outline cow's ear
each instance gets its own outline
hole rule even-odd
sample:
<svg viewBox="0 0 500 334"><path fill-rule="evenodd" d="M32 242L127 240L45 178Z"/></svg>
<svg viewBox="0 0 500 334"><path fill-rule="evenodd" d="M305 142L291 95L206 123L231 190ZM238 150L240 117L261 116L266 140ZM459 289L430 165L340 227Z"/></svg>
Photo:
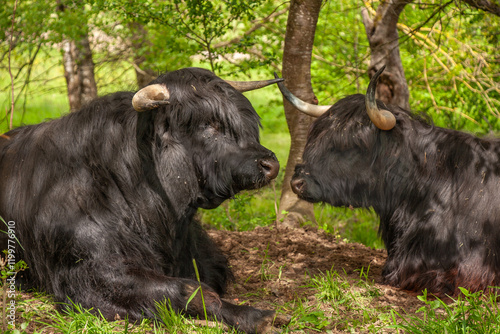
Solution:
<svg viewBox="0 0 500 334"><path fill-rule="evenodd" d="M134 96L132 100L132 104L135 110L139 112L150 110L169 103L170 94L168 90L164 85L158 84L154 84L145 87L138 91Z"/></svg>

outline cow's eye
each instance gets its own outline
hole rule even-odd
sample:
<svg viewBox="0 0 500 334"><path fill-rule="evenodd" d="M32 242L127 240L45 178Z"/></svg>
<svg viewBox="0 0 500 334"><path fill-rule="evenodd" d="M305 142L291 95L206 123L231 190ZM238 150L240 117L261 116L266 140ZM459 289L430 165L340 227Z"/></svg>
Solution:
<svg viewBox="0 0 500 334"><path fill-rule="evenodd" d="M211 127L218 132L219 132L221 127L220 128L220 123L215 121L216 122L212 122L211 124Z"/></svg>
<svg viewBox="0 0 500 334"><path fill-rule="evenodd" d="M206 136L210 136L210 137L218 135L220 132L220 123L218 122L208 122L203 125L203 131Z"/></svg>
<svg viewBox="0 0 500 334"><path fill-rule="evenodd" d="M215 132L219 132L221 127L219 122L215 121L212 121L206 124L206 128L210 128L211 130Z"/></svg>

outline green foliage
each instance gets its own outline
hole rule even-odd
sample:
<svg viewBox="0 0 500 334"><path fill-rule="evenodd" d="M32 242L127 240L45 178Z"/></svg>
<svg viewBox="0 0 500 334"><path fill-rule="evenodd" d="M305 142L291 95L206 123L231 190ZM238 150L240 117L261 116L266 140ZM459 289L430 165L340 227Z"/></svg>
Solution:
<svg viewBox="0 0 500 334"><path fill-rule="evenodd" d="M500 65L496 59L498 32L500 21L493 15L451 4L439 11L440 1L431 1L424 3L411 3L406 6L399 19L400 50L403 66L411 95L410 104L413 110L427 113L434 121L436 125L482 134L500 130L500 87L496 78L500 72ZM315 47L313 51L312 78L317 97L321 103L330 104L347 94L364 93L368 83L366 72L369 64L370 51L360 13L364 6L362 2L343 0L326 2L321 11L316 32Z"/></svg>
<svg viewBox="0 0 500 334"><path fill-rule="evenodd" d="M219 65L216 61L219 56L220 51L214 49L214 43L225 39L239 21L253 20L255 8L259 7L262 1L243 2L239 1L184 0L133 2L126 0L109 1L105 0L89 0L88 2L96 9L112 13L125 22L132 23L137 23L144 27L146 31L151 31L153 35L159 37L163 40L151 39L148 48L140 50L140 54L145 57L149 63L154 59L158 60L169 61L172 52L177 55L177 59L185 58L197 54L203 55L203 58L207 59L213 72L218 72ZM232 48L225 48L222 53L232 53ZM169 52L164 52L166 47ZM156 50L155 45L159 46Z"/></svg>
<svg viewBox="0 0 500 334"><path fill-rule="evenodd" d="M255 75L268 77L271 71L280 69L286 23L286 2L263 0L249 2L233 1L185 1L175 0L136 2L125 0L91 0L48 2L28 0L19 2L16 17L13 60L17 84L16 95L27 74L28 66L22 66L35 55L42 58L40 66L44 66L52 48L66 38L77 38L85 32L97 33L94 57L97 67L106 62L120 63L140 59L141 67L159 72L191 65L197 54L202 64L223 75L248 78ZM495 16L451 4L439 11L440 0L424 3L412 3L406 6L400 18L400 51L411 94L411 106L417 111L427 112L437 125L479 133L496 132L499 127L500 88L494 78L498 76L500 66L496 59L499 23ZM360 13L365 4L356 0L325 1L318 21L311 75L318 99L325 103L331 103L348 94L364 92L368 82L366 71L369 61L369 48ZM14 0L9 0L0 9L0 51L5 55L7 50ZM273 126L286 129L284 119L272 114ZM114 82L122 78L109 78L109 71L98 79L102 86L107 86L101 81ZM134 82L127 77L126 86L132 87ZM270 102L280 104L282 99L276 98ZM2 62L2 70L6 70L6 63ZM2 85L1 92L9 88Z"/></svg>
<svg viewBox="0 0 500 334"><path fill-rule="evenodd" d="M384 245L378 234L379 218L377 214L371 209L361 209L337 208L326 205L315 205L315 216L319 227L332 234L337 235L349 242L357 242L373 248L384 248Z"/></svg>
<svg viewBox="0 0 500 334"><path fill-rule="evenodd" d="M9 329L3 332L3 334L21 334L28 333L28 328L29 324L27 323L23 323L19 325L18 328L14 329Z"/></svg>
<svg viewBox="0 0 500 334"><path fill-rule="evenodd" d="M494 333L499 333L498 325L500 322L500 308L498 304L498 293L485 294L481 291L475 293L471 293L466 289L460 288L462 294L451 303L442 300L438 298L429 298L426 290L417 298L426 304L417 311L422 316L402 316L393 310L393 317L394 325L390 327L412 333L446 333L450 334L461 333L479 333L483 334Z"/></svg>
<svg viewBox="0 0 500 334"><path fill-rule="evenodd" d="M26 270L28 268L26 263L22 260L17 261L15 264L11 265L7 265L7 259L9 258L9 254L11 254L12 253L7 250L3 250L5 257L0 256L0 279L2 282L2 286L3 286L5 290L6 287L5 283L8 278L14 276L19 272Z"/></svg>
<svg viewBox="0 0 500 334"><path fill-rule="evenodd" d="M18 74L21 78L15 80L16 108L13 117L13 127L29 124L35 124L51 119L58 118L70 111L68 103L61 59L57 50L50 48L45 48L37 58L31 71L31 83L23 89L25 82L22 77L28 71L27 67L22 65L24 57L29 57L28 53L21 56L17 53L18 49L14 50L13 54L20 57L13 62L14 74ZM124 63L114 63L104 62L96 65L95 74L99 93L104 94L120 90L129 90L136 86L133 70L130 66ZM11 95L10 88L10 78L6 76L0 76L0 110L10 110ZM3 112L0 116L0 134L9 130L9 119Z"/></svg>
<svg viewBox="0 0 500 334"><path fill-rule="evenodd" d="M115 1L99 0L85 0L94 10L100 13L104 23L96 26L108 36L113 38L111 47L122 49L125 41L125 46L132 50L124 50L126 58L123 60L140 62L141 69L148 69L160 73L191 65L192 61L189 57L195 54L198 50L197 45L177 30L181 23L172 20L173 14L169 8L171 1L153 2L154 1L139 2L120 0ZM122 55L119 59L123 59Z"/></svg>
<svg viewBox="0 0 500 334"><path fill-rule="evenodd" d="M315 47L313 51L313 61L311 67L313 85L316 94L321 104L332 104L344 96L357 93L364 93L368 84L366 72L369 61L369 50L367 37L361 19L362 2L343 0L341 1L329 1L322 7L317 26L315 38Z"/></svg>
<svg viewBox="0 0 500 334"><path fill-rule="evenodd" d="M276 215L274 209L274 198L273 191L268 188L257 193L243 192L235 196L234 199L226 201L222 205L215 209L209 210L199 210L200 219L205 223L213 226L219 229L244 231L253 229L258 226L267 226L274 223Z"/></svg>
<svg viewBox="0 0 500 334"><path fill-rule="evenodd" d="M410 34L409 30L404 30L408 37L408 44L414 46L407 51L413 55L406 57L404 65L407 77L412 78L410 89L414 107L431 115L437 125L474 132L481 134L498 131L500 124L500 90L493 78L498 75L500 67L494 56L498 47L490 43L493 30L498 30L500 24L493 16L463 8L451 7L447 11L421 28L420 33ZM410 27L416 26L423 15L429 15L433 8L424 6L419 17L413 18L416 14L411 11L405 11L404 24Z"/></svg>

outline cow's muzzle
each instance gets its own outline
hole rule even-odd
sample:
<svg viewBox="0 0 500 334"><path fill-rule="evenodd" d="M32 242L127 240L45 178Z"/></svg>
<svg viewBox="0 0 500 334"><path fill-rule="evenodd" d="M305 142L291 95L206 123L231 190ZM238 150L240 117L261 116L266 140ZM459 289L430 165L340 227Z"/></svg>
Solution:
<svg viewBox="0 0 500 334"><path fill-rule="evenodd" d="M300 177L293 177L291 181L291 186L292 190L295 194L299 195L303 194L306 187L306 180Z"/></svg>
<svg viewBox="0 0 500 334"><path fill-rule="evenodd" d="M280 166L278 161L274 158L263 158L265 159L260 159L259 163L259 167L262 173L265 177L267 181L268 181L272 180L276 178L279 172Z"/></svg>

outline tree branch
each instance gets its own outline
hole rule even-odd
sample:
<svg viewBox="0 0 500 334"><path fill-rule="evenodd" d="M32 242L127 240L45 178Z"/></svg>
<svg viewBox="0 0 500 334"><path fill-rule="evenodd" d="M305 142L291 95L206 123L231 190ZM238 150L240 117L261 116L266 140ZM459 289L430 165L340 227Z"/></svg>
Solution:
<svg viewBox="0 0 500 334"><path fill-rule="evenodd" d="M34 62L40 50L43 43L44 42L40 41L34 53L33 57L31 57L29 62L27 71L26 78L23 85L19 91L16 99L16 103L17 101L20 97L24 89L25 95L25 97L23 106L23 110L21 118L21 123L24 119L24 115L25 115L27 99L26 97L28 90L28 86L30 82L32 70L34 65Z"/></svg>
<svg viewBox="0 0 500 334"><path fill-rule="evenodd" d="M10 48L5 51L1 56L0 59L0 63L2 63L4 58L9 55L9 51L13 50L18 44L19 37L21 34L21 32L17 32L14 41L12 41L12 35L11 38Z"/></svg>
<svg viewBox="0 0 500 334"><path fill-rule="evenodd" d="M461 0L472 7L488 12L497 16L500 16L500 5L498 1L482 0Z"/></svg>
<svg viewBox="0 0 500 334"><path fill-rule="evenodd" d="M215 48L220 48L225 47L229 45L235 44L239 42L245 37L250 35L255 31L264 26L268 22L277 17L283 14L288 12L289 8L288 5L287 7L280 11L275 12L264 18L257 23L248 30L243 33L243 34L232 39L231 40L218 43L213 46Z"/></svg>
<svg viewBox="0 0 500 334"><path fill-rule="evenodd" d="M11 62L12 40L14 32L15 19L15 15L17 7L17 0L16 0L14 4L12 19L11 33L9 47L8 62L9 72L11 80L11 111L9 125L9 129L12 129L13 123L13 117L15 101L14 100L14 79L12 73Z"/></svg>

